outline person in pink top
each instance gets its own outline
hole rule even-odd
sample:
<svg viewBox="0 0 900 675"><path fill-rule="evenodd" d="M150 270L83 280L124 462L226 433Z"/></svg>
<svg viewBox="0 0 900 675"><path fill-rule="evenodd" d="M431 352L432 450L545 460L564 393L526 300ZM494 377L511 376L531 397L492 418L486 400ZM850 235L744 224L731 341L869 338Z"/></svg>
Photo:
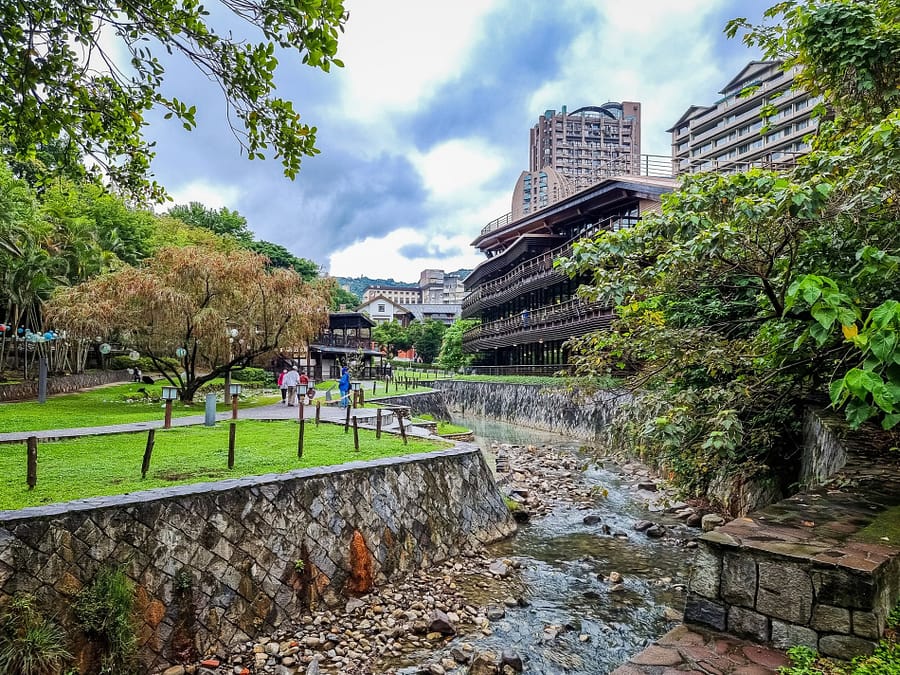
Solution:
<svg viewBox="0 0 900 675"><path fill-rule="evenodd" d="M287 404L287 386L284 382L285 375L288 373L287 369L283 369L281 373L278 375L277 382L279 388L281 392L282 402L283 406Z"/></svg>

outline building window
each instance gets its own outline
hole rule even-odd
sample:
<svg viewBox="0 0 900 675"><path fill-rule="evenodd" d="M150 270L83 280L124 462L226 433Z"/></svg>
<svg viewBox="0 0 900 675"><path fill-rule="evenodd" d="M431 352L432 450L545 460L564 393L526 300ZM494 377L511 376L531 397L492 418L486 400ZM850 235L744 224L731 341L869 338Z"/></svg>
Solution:
<svg viewBox="0 0 900 675"><path fill-rule="evenodd" d="M381 303L379 303L378 306L378 310L376 310L380 313L384 313L386 311L385 308L385 304Z"/></svg>

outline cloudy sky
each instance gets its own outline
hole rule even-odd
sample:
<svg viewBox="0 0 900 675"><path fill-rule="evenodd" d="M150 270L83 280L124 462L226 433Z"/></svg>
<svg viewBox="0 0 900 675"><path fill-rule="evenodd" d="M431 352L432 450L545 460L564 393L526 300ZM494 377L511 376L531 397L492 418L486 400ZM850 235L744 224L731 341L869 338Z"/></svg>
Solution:
<svg viewBox="0 0 900 675"><path fill-rule="evenodd" d="M527 166L529 130L545 110L631 100L642 103L642 153L669 155L668 128L690 104L714 102L718 91L756 54L721 33L726 21L738 15L758 19L769 0L457 0L451 3L431 0L347 0L350 17L337 54L347 65L328 74L302 66L294 55L281 55L279 94L292 99L307 123L317 126L320 155L305 159L297 179L289 182L276 161L246 161L225 123L225 106L215 87L185 65L170 68L166 91L198 107L198 128L188 134L177 124L154 121L147 133L158 141L154 171L177 204L197 200L210 207L226 206L243 214L258 238L276 242L337 276L370 276L414 282L422 269L472 267L484 258L469 245L485 223L508 212L515 180Z"/></svg>

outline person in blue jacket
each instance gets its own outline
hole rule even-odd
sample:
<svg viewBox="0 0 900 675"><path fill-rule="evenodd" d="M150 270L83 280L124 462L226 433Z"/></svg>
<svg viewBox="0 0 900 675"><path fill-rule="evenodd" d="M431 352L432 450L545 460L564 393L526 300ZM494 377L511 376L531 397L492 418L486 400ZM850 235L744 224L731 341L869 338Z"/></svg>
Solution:
<svg viewBox="0 0 900 675"><path fill-rule="evenodd" d="M342 369L338 387L341 395L340 403L340 407L346 407L350 405L350 390L351 388L349 370L347 367L343 367Z"/></svg>

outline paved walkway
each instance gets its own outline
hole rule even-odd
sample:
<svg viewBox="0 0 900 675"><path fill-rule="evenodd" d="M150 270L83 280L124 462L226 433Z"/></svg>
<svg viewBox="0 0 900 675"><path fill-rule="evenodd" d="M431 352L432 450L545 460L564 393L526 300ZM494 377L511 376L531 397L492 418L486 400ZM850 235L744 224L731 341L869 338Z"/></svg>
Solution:
<svg viewBox="0 0 900 675"><path fill-rule="evenodd" d="M0 443L22 443L29 437L34 436L41 440L54 440L99 435L143 432L152 428L158 429L163 427L164 421L160 419L147 421L112 425L31 431L0 433ZM274 404L239 409L238 419L273 420L284 420L299 418L299 406L289 407L279 402ZM325 422L340 423L345 422L346 410L337 405L321 405L320 419ZM356 417L360 426L374 428L378 409L372 408L352 408L351 415ZM172 418L172 427L200 425L206 421L203 414ZM385 415L383 430L389 432L397 431L398 427L393 415ZM429 436L428 432L418 427L406 426L407 434L411 436ZM303 411L306 420L315 419L316 405L306 405ZM231 420L231 411L217 413L216 418L218 422Z"/></svg>
<svg viewBox="0 0 900 675"><path fill-rule="evenodd" d="M670 631L655 643L630 659L627 663L614 670L611 675L773 675L781 667L789 664L783 652L740 640L734 637L707 631L691 626L680 625Z"/></svg>

